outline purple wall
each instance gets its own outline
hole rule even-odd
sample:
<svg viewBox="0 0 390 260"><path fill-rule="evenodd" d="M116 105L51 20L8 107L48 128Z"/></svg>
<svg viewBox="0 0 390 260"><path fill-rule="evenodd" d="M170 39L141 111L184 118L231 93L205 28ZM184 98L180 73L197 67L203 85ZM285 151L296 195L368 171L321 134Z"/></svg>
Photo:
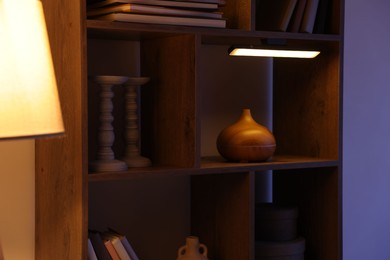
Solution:
<svg viewBox="0 0 390 260"><path fill-rule="evenodd" d="M389 239L390 227L390 77L390 0L346 0L345 40L344 85L344 124L343 143L344 147L343 212L343 226L344 260L386 260L390 259L390 244Z"/></svg>

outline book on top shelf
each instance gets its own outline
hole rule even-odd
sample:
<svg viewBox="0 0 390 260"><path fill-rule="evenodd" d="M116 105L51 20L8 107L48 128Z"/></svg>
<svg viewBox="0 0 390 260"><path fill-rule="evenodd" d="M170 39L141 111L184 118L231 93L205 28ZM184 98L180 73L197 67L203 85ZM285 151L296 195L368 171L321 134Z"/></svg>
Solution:
<svg viewBox="0 0 390 260"><path fill-rule="evenodd" d="M302 21L300 28L300 32L307 33L312 33L313 31L315 20L316 18L319 1L320 0L307 0L307 1Z"/></svg>
<svg viewBox="0 0 390 260"><path fill-rule="evenodd" d="M274 31L286 31L297 2L297 0L258 0L256 10L256 24L257 30Z"/></svg>
<svg viewBox="0 0 390 260"><path fill-rule="evenodd" d="M119 4L121 5L116 5L97 8L87 10L87 17L91 17L113 13L129 13L150 14L165 15L178 16L201 17L218 19L222 19L222 12L209 12L194 10L183 9L164 7L146 5L134 4Z"/></svg>
<svg viewBox="0 0 390 260"><path fill-rule="evenodd" d="M199 18L193 17L164 16L158 15L149 15L126 13L113 13L105 15L98 16L94 19L113 21L128 22L140 23L157 24L174 25L193 26L207 27L224 28L226 27L226 21L223 19Z"/></svg>
<svg viewBox="0 0 390 260"><path fill-rule="evenodd" d="M306 1L308 0L297 0L296 6L292 15L291 20L288 27L288 31L293 32L299 32L306 4Z"/></svg>
<svg viewBox="0 0 390 260"><path fill-rule="evenodd" d="M315 33L326 33L326 25L329 12L329 0L320 0L318 6L318 8L314 26L313 31Z"/></svg>
<svg viewBox="0 0 390 260"><path fill-rule="evenodd" d="M213 2L198 2L182 1L162 0L103 0L105 1L98 2L88 5L88 10L90 10L94 8L117 5L122 4L138 4L154 6L160 6L180 8L196 9L217 10L219 6L219 3Z"/></svg>

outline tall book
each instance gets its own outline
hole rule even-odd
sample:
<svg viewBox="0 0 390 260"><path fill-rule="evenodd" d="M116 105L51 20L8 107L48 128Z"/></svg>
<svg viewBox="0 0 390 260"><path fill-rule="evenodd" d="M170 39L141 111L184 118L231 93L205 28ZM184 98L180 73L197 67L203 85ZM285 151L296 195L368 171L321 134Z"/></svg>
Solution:
<svg viewBox="0 0 390 260"><path fill-rule="evenodd" d="M109 6L127 3L128 4L139 4L155 6L159 6L172 7L181 8L198 9L217 10L219 5L217 4L219 3L207 2L197 2L185 1L163 0L106 0L98 2L88 5L88 9L98 8L100 7Z"/></svg>
<svg viewBox="0 0 390 260"><path fill-rule="evenodd" d="M109 228L109 231L112 237L113 236L118 237L132 260L139 260L139 259L130 243L125 235L119 233L113 229L111 228Z"/></svg>
<svg viewBox="0 0 390 260"><path fill-rule="evenodd" d="M152 15L136 14L128 13L113 13L105 15L99 16L94 19L113 21L129 22L140 23L157 24L176 25L193 26L222 28L226 27L226 21L223 19L195 18L197 17L184 17L170 16Z"/></svg>
<svg viewBox="0 0 390 260"><path fill-rule="evenodd" d="M222 13L218 12L210 12L194 10L190 10L175 8L164 7L148 5L138 4L118 4L120 5L105 6L105 7L89 9L87 11L87 17L91 17L113 13L131 13L148 14L167 15L178 16L201 17L218 19L222 19Z"/></svg>
<svg viewBox="0 0 390 260"><path fill-rule="evenodd" d="M257 17L256 24L257 30L274 31L286 31L291 18L293 12L297 2L297 0L258 0L256 10L256 19Z"/></svg>
<svg viewBox="0 0 390 260"><path fill-rule="evenodd" d="M119 237L124 247L132 260L139 260L139 259L135 252L133 248L126 237L126 236L121 235L120 237Z"/></svg>
<svg viewBox="0 0 390 260"><path fill-rule="evenodd" d="M95 251L91 242L90 238L88 238L88 243L87 241L88 245L87 243L88 247L88 252L87 250L88 256L88 260L98 260L97 256L96 255ZM1 260L2 260L1 256L0 259Z"/></svg>
<svg viewBox="0 0 390 260"><path fill-rule="evenodd" d="M110 241L111 246L112 245L116 252L120 260L133 260L127 252L120 239L118 235L117 234L110 231L107 231L103 233L102 236L105 241Z"/></svg>
<svg viewBox="0 0 390 260"><path fill-rule="evenodd" d="M124 247L122 243L118 237L115 236L110 239L113 246L118 254L120 258L120 260L132 260Z"/></svg>
<svg viewBox="0 0 390 260"><path fill-rule="evenodd" d="M95 231L91 231L90 233L89 231L89 237L95 252L98 259L101 260L112 260L108 251L99 232Z"/></svg>
<svg viewBox="0 0 390 260"><path fill-rule="evenodd" d="M319 1L320 0L307 0L307 1L303 17L302 22L300 28L300 32L308 33L312 33L313 31L315 20L316 18Z"/></svg>
<svg viewBox="0 0 390 260"><path fill-rule="evenodd" d="M319 2L317 14L314 26L313 32L316 33L326 33L326 24L328 19L329 7L329 0L320 0Z"/></svg>
<svg viewBox="0 0 390 260"><path fill-rule="evenodd" d="M303 16L307 0L297 0L297 3L290 22L289 27L289 31L292 32L299 32L299 31Z"/></svg>
<svg viewBox="0 0 390 260"><path fill-rule="evenodd" d="M105 245L112 259L113 260L121 260L121 259L113 245L111 241L112 240L106 239L104 242Z"/></svg>

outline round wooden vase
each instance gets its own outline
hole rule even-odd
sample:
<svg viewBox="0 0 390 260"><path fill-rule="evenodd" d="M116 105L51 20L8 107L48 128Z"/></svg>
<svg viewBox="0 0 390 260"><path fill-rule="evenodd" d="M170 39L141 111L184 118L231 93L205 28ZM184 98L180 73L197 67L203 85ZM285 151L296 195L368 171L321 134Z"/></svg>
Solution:
<svg viewBox="0 0 390 260"><path fill-rule="evenodd" d="M274 153L276 148L276 143L273 134L265 127L259 124L252 118L250 109L244 109L238 121L222 130L217 139L217 148L220 154L226 159L230 161L243 162L252 162L268 160Z"/></svg>
<svg viewBox="0 0 390 260"><path fill-rule="evenodd" d="M186 244L180 248L179 247L177 260L208 260L207 255L207 248L204 244L200 244L199 241L198 237L194 236L188 236L186 239Z"/></svg>

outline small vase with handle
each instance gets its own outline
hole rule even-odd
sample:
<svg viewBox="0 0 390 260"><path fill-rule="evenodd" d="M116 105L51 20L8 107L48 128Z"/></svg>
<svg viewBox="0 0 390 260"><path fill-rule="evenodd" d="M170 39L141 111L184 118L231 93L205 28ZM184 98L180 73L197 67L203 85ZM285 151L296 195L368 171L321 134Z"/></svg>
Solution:
<svg viewBox="0 0 390 260"><path fill-rule="evenodd" d="M180 248L179 247L177 260L208 260L207 255L207 247L203 244L199 243L199 241L198 237L194 236L188 236L186 239L186 244Z"/></svg>

